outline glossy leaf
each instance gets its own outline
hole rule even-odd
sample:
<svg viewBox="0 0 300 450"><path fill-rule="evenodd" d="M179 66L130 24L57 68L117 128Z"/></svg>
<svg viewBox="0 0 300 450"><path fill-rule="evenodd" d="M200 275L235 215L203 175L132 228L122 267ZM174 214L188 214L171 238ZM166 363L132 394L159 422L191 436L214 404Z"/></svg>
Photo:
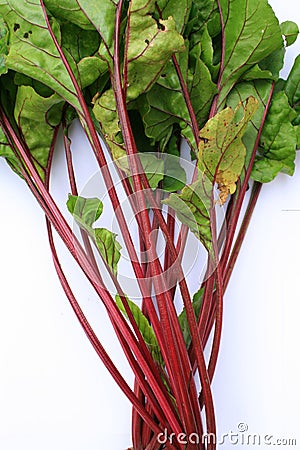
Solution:
<svg viewBox="0 0 300 450"><path fill-rule="evenodd" d="M134 318L138 328L145 342L151 353L154 360L161 365L163 364L163 360L161 354L159 345L154 331L145 315L142 312L138 305L137 305L126 297L127 302L131 312ZM119 295L116 295L116 303L119 308L126 317L128 318L125 308Z"/></svg>
<svg viewBox="0 0 300 450"><path fill-rule="evenodd" d="M280 27L277 19L271 7L266 0L253 0L250 2L246 0L239 0L235 1L227 0L221 0L221 6L225 23L225 45L224 66L221 79L221 89L219 101L219 106L223 105L225 98L238 80L242 77L243 74L276 50L281 48L283 44Z"/></svg>
<svg viewBox="0 0 300 450"><path fill-rule="evenodd" d="M269 112L264 125L257 157L251 175L254 180L261 182L268 182L273 180L280 171L290 175L294 173L297 142L297 136L295 127L292 124L293 119L295 118L296 114L290 106L287 97L284 92L279 92L273 97Z"/></svg>
<svg viewBox="0 0 300 450"><path fill-rule="evenodd" d="M212 181L217 183L220 194L219 200L220 204L224 204L227 199L228 195L234 193L236 189L236 183L242 172L245 161L246 153L246 149L242 141L242 137L249 122L255 113L258 107L258 101L253 97L249 97L245 105L239 104L235 110L229 107L225 109L209 120L200 132L199 159L199 166L210 179ZM243 117L239 118L240 113L243 112Z"/></svg>

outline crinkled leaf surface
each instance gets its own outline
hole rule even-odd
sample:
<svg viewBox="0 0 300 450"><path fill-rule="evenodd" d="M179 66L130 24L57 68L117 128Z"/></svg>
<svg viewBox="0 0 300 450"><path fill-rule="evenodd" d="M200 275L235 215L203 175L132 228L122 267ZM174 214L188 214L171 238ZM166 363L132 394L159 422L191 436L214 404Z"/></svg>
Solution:
<svg viewBox="0 0 300 450"><path fill-rule="evenodd" d="M195 139L192 131L191 120L176 72L172 62L168 63L160 77L150 91L140 99L138 103L145 127L146 134L152 141L152 143L159 142L163 151L172 133L174 123L180 126L182 135L186 138L196 153L197 149ZM212 81L210 72L204 63L200 58L200 49L198 45L197 49L190 58L190 63L192 67L188 68L188 60L189 56L188 51L181 55L178 59L182 74L187 83L192 104L194 108L197 119L200 126L204 124L207 118L216 90L216 86Z"/></svg>
<svg viewBox="0 0 300 450"><path fill-rule="evenodd" d="M129 5L129 9L127 29L127 53L125 59L127 66L127 100L130 101L136 98L143 93L148 91L156 80L173 53L184 50L184 41L181 35L177 32L174 19L170 16L168 19L157 22L152 16L155 9L155 0L132 0Z"/></svg>
<svg viewBox="0 0 300 450"><path fill-rule="evenodd" d="M223 105L224 100L236 82L241 78L243 74L253 66L261 61L273 52L283 46L281 31L278 21L271 7L266 0L253 0L249 2L248 0L221 0L221 6L225 23L225 44L224 67L222 72L221 85L221 90L219 100L219 106Z"/></svg>
<svg viewBox="0 0 300 450"><path fill-rule="evenodd" d="M254 180L261 182L268 182L274 179L279 172L283 172L290 175L294 173L297 142L297 135L295 127L291 124L296 114L289 104L287 96L284 92L279 92L273 96L271 105L264 125L257 156L251 175Z"/></svg>
<svg viewBox="0 0 300 450"><path fill-rule="evenodd" d="M43 12L39 0L0 0L0 13L3 17L9 29L9 52L6 58L6 62L7 68L24 74L43 83L52 89L71 104L79 111L81 110L76 94L75 90L67 71L62 62L58 52L47 28ZM76 75L77 70L75 64L72 68ZM53 21L53 25L57 30L57 25Z"/></svg>
<svg viewBox="0 0 300 450"><path fill-rule="evenodd" d="M56 93L47 98L39 96L31 86L19 86L15 106L15 119L21 131L37 169L42 177L44 177L44 171L47 166L50 149L54 136L55 126L60 123L62 112L62 107L64 103L61 98ZM50 111L54 108L54 118ZM56 123L50 122L52 118L56 120Z"/></svg>
<svg viewBox="0 0 300 450"><path fill-rule="evenodd" d="M158 342L154 331L145 315L142 312L138 305L137 305L126 297L127 302L131 312L134 318L138 328L144 340L152 355L153 359L161 365L163 364L163 361ZM116 303L119 308L124 315L128 318L125 308L119 295L116 295Z"/></svg>
<svg viewBox="0 0 300 450"><path fill-rule="evenodd" d="M257 100L253 97L249 97L245 106L241 104L234 110L229 107L223 110L207 122L200 132L199 159L199 166L212 181L217 183L220 194L219 200L222 205L225 202L229 194L235 193L236 183L243 169L246 155L246 149L242 141L242 138L247 125L256 111L258 106ZM243 117L238 120L238 116L242 109Z"/></svg>

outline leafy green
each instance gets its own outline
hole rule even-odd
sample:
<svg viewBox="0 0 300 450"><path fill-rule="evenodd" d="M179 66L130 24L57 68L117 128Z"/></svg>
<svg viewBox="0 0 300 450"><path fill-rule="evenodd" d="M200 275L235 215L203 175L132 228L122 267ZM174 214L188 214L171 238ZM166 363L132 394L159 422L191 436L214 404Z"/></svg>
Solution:
<svg viewBox="0 0 300 450"><path fill-rule="evenodd" d="M49 11L58 19L66 20L72 23L85 30L94 30L94 27L90 21L84 13L80 7L77 0L65 0L61 1L53 0L44 0L44 2Z"/></svg>
<svg viewBox="0 0 300 450"><path fill-rule="evenodd" d="M96 0L76 0L76 3L84 15L90 22L100 35L105 45L108 50L111 58L113 51L113 38L115 26L116 4L111 0L101 0L101 2Z"/></svg>
<svg viewBox="0 0 300 450"><path fill-rule="evenodd" d="M257 132L260 127L264 112L270 93L272 84L270 80L253 80L255 81L238 83L231 92L227 99L227 105L234 109L241 103L246 104L247 99L250 97L254 97L258 103L258 108L255 114L249 122L244 132L242 139L246 149L245 167L248 167L249 162L255 143L257 136Z"/></svg>
<svg viewBox="0 0 300 450"><path fill-rule="evenodd" d="M6 24L2 18L0 18L0 75L1 75L7 72L7 69L5 59L5 55L7 55L8 51L8 39L9 35L8 30Z"/></svg>
<svg viewBox="0 0 300 450"><path fill-rule="evenodd" d="M300 54L295 60L294 64L286 82L285 87L285 92L287 95L290 104L296 112L297 116L294 121L294 124L299 125L300 123Z"/></svg>
<svg viewBox="0 0 300 450"><path fill-rule="evenodd" d="M101 215L103 211L103 203L97 198L85 198L80 196L70 195L67 202L68 211L72 214L76 221L79 225L87 230L89 230L98 219Z"/></svg>
<svg viewBox="0 0 300 450"><path fill-rule="evenodd" d="M212 184L208 177L203 174L199 173L198 180L194 183L184 187L181 194L172 193L167 199L161 202L171 207L176 212L178 219L190 229L202 243L209 252L212 248L212 240L210 218L212 188Z"/></svg>
<svg viewBox="0 0 300 450"><path fill-rule="evenodd" d="M96 228L94 232L95 240L97 246L103 258L111 269L115 276L117 275L117 267L121 256L120 249L121 251L121 246L116 239L117 235L108 230L104 228Z"/></svg>
<svg viewBox="0 0 300 450"><path fill-rule="evenodd" d="M297 38L299 33L299 29L297 24L294 22L290 21L286 21L281 24L281 31L285 38L286 46L290 46L291 45L295 42Z"/></svg>
<svg viewBox="0 0 300 450"><path fill-rule="evenodd" d="M139 99L138 105L145 127L145 133L151 139L152 143L159 142L162 152L169 139L173 129L174 124L178 124L181 129L181 133L188 141L196 153L197 148L192 128L191 120L185 100L182 94L181 86L173 64L169 62L157 82L147 94ZM211 78L210 72L200 57L201 49L199 45L190 55L187 52L178 59L183 76L187 82L189 93L193 107L194 107L197 120L200 125L204 124L207 118L216 91L216 87ZM190 63L190 69L187 67Z"/></svg>
<svg viewBox="0 0 300 450"><path fill-rule="evenodd" d="M67 207L69 211L73 216L80 227L87 232L94 242L98 249L101 256L116 277L117 273L117 266L121 256L121 247L116 238L116 234L104 228L93 228L93 224L99 219L103 211L103 203L97 198L86 198L79 196L69 195L67 203Z"/></svg>
<svg viewBox="0 0 300 450"><path fill-rule="evenodd" d="M0 128L0 157L1 157L5 158L8 163L15 172L19 175L21 175L19 161L17 157L15 155L13 151L10 147L7 140L2 128Z"/></svg>
<svg viewBox="0 0 300 450"><path fill-rule="evenodd" d="M43 12L39 0L24 1L14 0L0 0L0 13L8 26L9 32L9 52L5 58L7 68L23 74L29 77L39 81L52 89L71 104L79 111L81 110L73 84L67 71L61 59L58 51L49 33ZM76 76L78 72L75 63L70 62L73 71ZM59 33L59 28L57 23L53 19L52 24L57 33Z"/></svg>
<svg viewBox="0 0 300 450"><path fill-rule="evenodd" d="M295 167L294 163L296 155L297 139L296 128L291 124L297 113L290 107L286 94L282 92L277 92L273 97L269 112L264 125L257 156L251 175L252 178L260 182L267 182L272 181L279 172L282 172L292 176Z"/></svg>
<svg viewBox="0 0 300 450"><path fill-rule="evenodd" d="M15 108L15 119L18 124L37 169L42 177L44 177L44 171L47 166L50 149L54 136L55 128L60 122L61 119L63 102L61 98L56 94L46 98L39 96L31 86L19 86L17 94Z"/></svg>
<svg viewBox="0 0 300 450"><path fill-rule="evenodd" d="M225 46L224 65L221 76L221 85L219 101L219 109L223 104L226 97L235 84L242 78L243 74L272 53L283 46L281 31L278 21L271 7L266 0L238 0L234 1L228 0L221 0L221 6L225 24Z"/></svg>
<svg viewBox="0 0 300 450"><path fill-rule="evenodd" d="M249 122L257 110L258 104L257 100L253 97L249 97L245 105L239 104L235 110L228 107L209 120L200 132L199 159L199 166L210 179L212 181L217 183L220 194L219 200L222 205L230 194L234 193L236 189L236 183L242 171L245 161L246 153L246 149L242 141L242 137ZM239 120L239 115L243 110L243 117Z"/></svg>
<svg viewBox="0 0 300 450"><path fill-rule="evenodd" d="M138 328L145 342L151 353L153 358L158 364L162 365L163 361L159 345L155 334L153 329L148 320L139 307L133 302L126 297L126 300L134 318ZM124 315L128 318L125 308L121 299L119 295L116 295L116 303L118 307Z"/></svg>
<svg viewBox="0 0 300 450"><path fill-rule="evenodd" d="M184 41L182 37L176 30L175 22L173 18L169 17L165 20L156 21L152 15L155 9L155 0L132 0L129 5L129 9L127 29L127 53L124 58L127 63L127 100L130 101L135 99L144 92L147 92L156 80L173 53L184 50Z"/></svg>
<svg viewBox="0 0 300 450"><path fill-rule="evenodd" d="M157 4L160 10L161 16L164 20L172 16L176 24L176 28L178 32L182 34L189 18L193 2L192 0L184 0L180 2L176 0L157 0Z"/></svg>

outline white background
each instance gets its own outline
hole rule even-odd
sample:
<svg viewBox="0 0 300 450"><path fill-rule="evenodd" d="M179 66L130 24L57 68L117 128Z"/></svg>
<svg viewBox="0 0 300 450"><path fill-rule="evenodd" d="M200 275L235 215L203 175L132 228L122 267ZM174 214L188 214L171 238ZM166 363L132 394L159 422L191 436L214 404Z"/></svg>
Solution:
<svg viewBox="0 0 300 450"><path fill-rule="evenodd" d="M5 162L0 160L0 204L1 210L0 233L0 281L0 450L125 450L130 444L130 405L104 369L76 321L59 284L52 263L45 230L44 218L31 194L20 179L11 172ZM248 432L273 435L279 438L298 438L298 446L289 448L300 448L299 415L300 391L299 335L300 269L300 154L297 159L298 167L294 177L280 176L273 182L264 186L242 250L226 295L223 342L213 387L220 434L237 430L238 423L246 423L249 428ZM131 374L106 321L103 309L90 289L78 280L78 271L69 259L66 265L85 309L104 342L122 370L131 381ZM300 7L297 0L271 0L272 4L281 21L290 19L300 23ZM53 181L56 193L62 206L66 197L60 183L64 175L58 164ZM88 167L92 160L86 160L87 148L82 138L75 148L76 161ZM291 66L294 56L300 52L299 42L288 51L287 67ZM85 171L80 170L80 185L84 186ZM220 448L228 450L233 447L228 443ZM263 445L258 448L271 448Z"/></svg>

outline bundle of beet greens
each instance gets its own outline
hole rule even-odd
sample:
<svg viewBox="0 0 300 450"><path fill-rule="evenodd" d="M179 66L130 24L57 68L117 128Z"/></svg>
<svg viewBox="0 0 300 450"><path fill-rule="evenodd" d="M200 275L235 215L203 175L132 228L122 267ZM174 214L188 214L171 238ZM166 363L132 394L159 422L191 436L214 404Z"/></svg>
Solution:
<svg viewBox="0 0 300 450"><path fill-rule="evenodd" d="M293 175L296 151L300 138L300 56L296 60L287 80L279 79L286 47L294 43L298 34L298 25L289 21L280 24L267 0L73 0L0 0L0 154L28 186L46 215L48 236L58 277L78 320L102 362L133 405L132 434L133 450L186 449L216 450L216 419L211 386L217 363L222 329L223 297L263 183L272 181L279 172ZM129 385L103 347L84 314L62 268L55 245L54 230L69 250L105 307L117 337L135 377L134 387ZM78 119L91 145L81 151L94 153L105 190L89 198L79 194L76 174L81 167L74 167L68 129ZM70 191L66 199L69 216L65 217L49 190L53 158L60 130L62 130ZM189 269L187 243L191 239L196 253L201 253L203 261L189 264L199 264L197 292L191 292L186 277ZM119 265L125 257L130 261L134 275L135 295L119 275ZM102 213L108 198L111 203L119 232L103 227ZM202 353L209 342L208 359ZM76 222L80 235L72 228L72 221ZM250 188L251 193L245 206L245 194ZM138 246L131 227L138 237Z"/></svg>

